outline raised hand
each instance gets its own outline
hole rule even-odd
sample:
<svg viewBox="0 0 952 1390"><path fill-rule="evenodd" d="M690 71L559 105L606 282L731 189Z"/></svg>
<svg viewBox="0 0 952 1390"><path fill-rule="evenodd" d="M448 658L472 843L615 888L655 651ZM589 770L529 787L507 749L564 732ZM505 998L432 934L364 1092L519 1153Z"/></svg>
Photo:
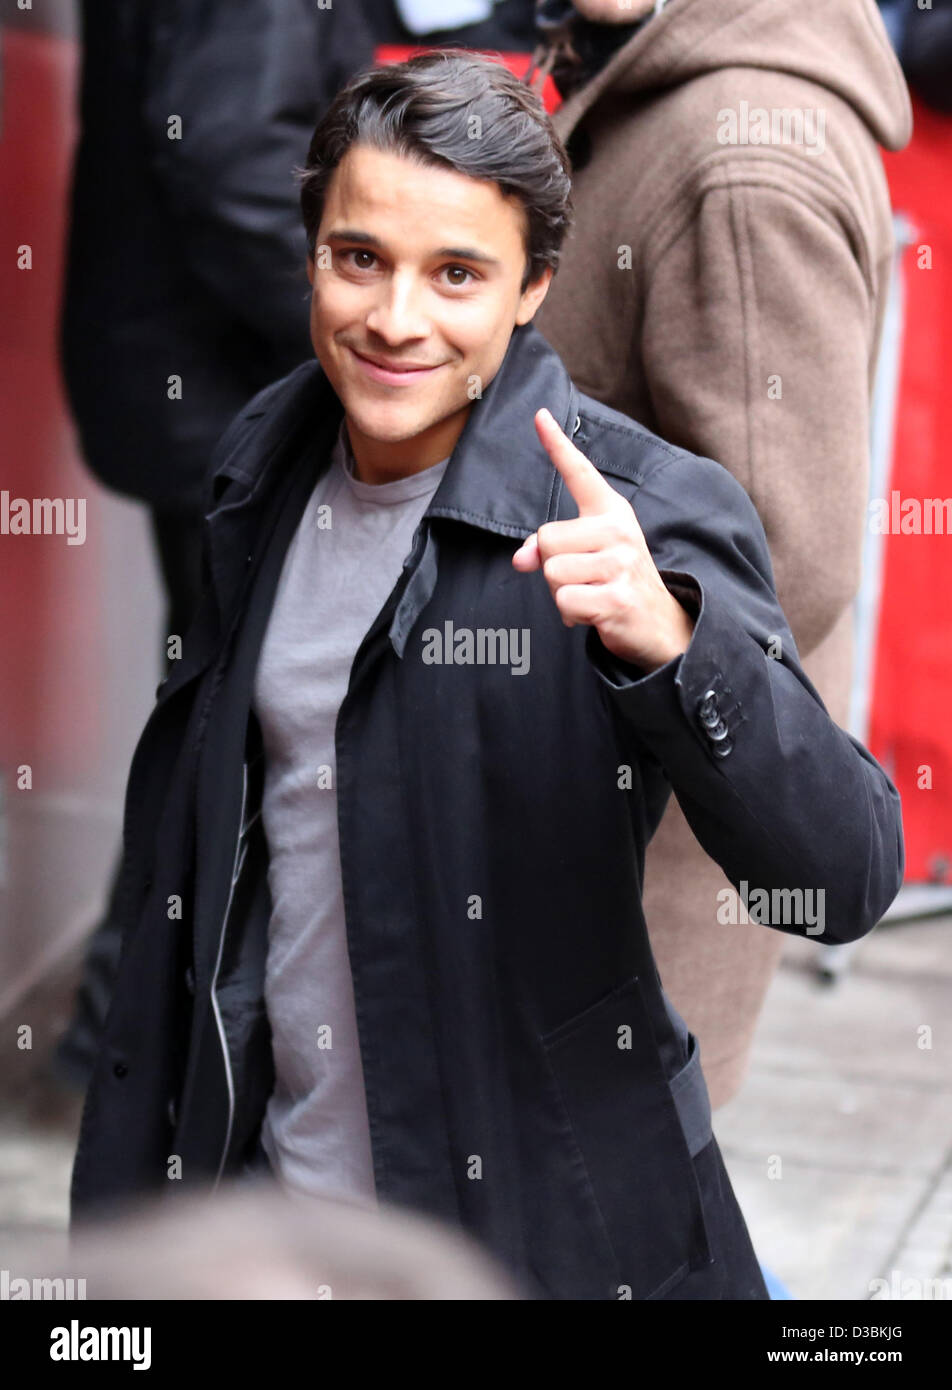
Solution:
<svg viewBox="0 0 952 1390"><path fill-rule="evenodd" d="M654 563L631 503L616 491L564 433L548 410L542 409L535 414L536 431L580 511L577 519L544 523L513 555L513 567L526 574L541 567L565 625L594 625L606 650L649 673L688 649L695 621L666 587Z"/></svg>

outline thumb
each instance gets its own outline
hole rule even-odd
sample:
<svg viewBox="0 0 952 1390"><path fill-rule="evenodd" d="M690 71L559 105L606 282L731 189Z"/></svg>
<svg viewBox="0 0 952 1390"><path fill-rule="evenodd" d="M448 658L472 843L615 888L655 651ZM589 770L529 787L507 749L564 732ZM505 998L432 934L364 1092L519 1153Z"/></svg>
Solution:
<svg viewBox="0 0 952 1390"><path fill-rule="evenodd" d="M537 533L533 533L524 541L522 545L514 554L512 558L513 566L521 572L531 572L539 568L541 563L539 552Z"/></svg>

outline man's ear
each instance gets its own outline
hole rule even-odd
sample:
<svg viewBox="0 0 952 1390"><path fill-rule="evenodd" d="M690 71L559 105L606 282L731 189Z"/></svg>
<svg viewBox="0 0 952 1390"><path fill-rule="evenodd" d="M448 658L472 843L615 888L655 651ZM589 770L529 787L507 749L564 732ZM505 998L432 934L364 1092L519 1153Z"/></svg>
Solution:
<svg viewBox="0 0 952 1390"><path fill-rule="evenodd" d="M554 271L552 267L548 266L544 268L539 277L527 286L521 297L515 320L517 325L529 323L543 301L548 291Z"/></svg>
<svg viewBox="0 0 952 1390"><path fill-rule="evenodd" d="M308 253L306 264L308 281L310 286L313 288L314 281L315 265L313 254Z"/></svg>

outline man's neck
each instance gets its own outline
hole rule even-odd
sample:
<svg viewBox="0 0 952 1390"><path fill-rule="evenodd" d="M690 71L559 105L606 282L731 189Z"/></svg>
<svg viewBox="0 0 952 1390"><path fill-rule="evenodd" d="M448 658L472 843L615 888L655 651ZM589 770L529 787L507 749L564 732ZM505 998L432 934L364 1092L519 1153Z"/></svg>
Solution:
<svg viewBox="0 0 952 1390"><path fill-rule="evenodd" d="M353 462L354 475L359 481L375 485L389 483L422 471L446 459L452 452L462 432L472 407L471 403L412 438L393 442L381 441L365 434L345 415L345 434Z"/></svg>

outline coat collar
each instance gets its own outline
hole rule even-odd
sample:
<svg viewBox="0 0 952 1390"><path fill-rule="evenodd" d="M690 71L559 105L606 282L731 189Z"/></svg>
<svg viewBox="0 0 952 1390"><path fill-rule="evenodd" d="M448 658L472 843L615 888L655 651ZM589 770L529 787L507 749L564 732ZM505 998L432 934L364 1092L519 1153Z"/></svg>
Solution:
<svg viewBox="0 0 952 1390"><path fill-rule="evenodd" d="M161 687L163 700L204 670L241 603L247 567L261 541L264 520L292 492L302 499L329 463L344 409L317 360L306 362L256 396L229 427L218 446L218 460L211 477L210 506L206 514L206 554L212 591L197 624L203 632L188 644L185 656ZM555 351L532 324L515 328L499 371L475 403L424 517L445 517L520 540L557 515L562 480L541 444L534 423L534 413L545 404L571 438L578 428L579 393ZM389 635L396 651L402 655L409 631L432 592L436 577L436 547L431 528Z"/></svg>
<svg viewBox="0 0 952 1390"><path fill-rule="evenodd" d="M444 476L425 514L451 518L498 533L522 539L555 514L561 479L539 439L534 422L535 411L545 405L570 437L577 427L578 392L560 358L532 323L515 328L501 367L471 411Z"/></svg>
<svg viewBox="0 0 952 1390"><path fill-rule="evenodd" d="M521 540L557 515L562 481L541 443L534 425L534 413L544 404L570 437L577 431L579 395L558 355L531 323L515 328L498 371L473 407L423 519L445 518ZM213 476L214 509L207 516L209 565L219 623L225 627L240 602L244 578L273 498L294 492L301 499L329 464L344 410L317 361L302 365L254 400L229 432L231 446L222 441L223 457ZM437 543L429 523L412 558L413 567L388 634L395 651L402 657L410 631L433 592L437 575Z"/></svg>

